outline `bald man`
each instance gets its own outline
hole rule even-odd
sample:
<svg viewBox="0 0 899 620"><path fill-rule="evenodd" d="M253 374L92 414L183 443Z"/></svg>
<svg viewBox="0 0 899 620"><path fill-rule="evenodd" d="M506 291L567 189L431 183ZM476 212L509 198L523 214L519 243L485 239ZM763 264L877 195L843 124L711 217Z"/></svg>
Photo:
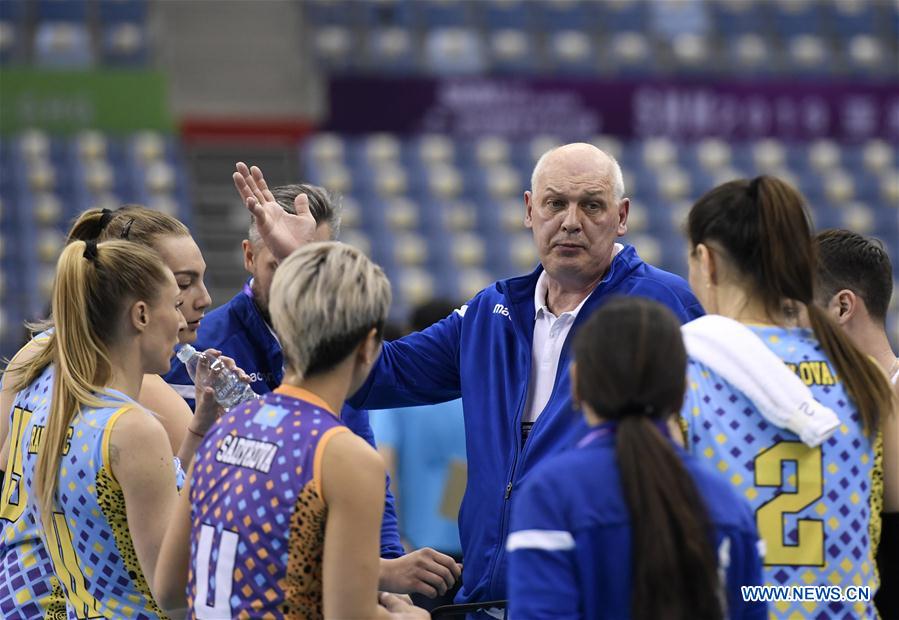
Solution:
<svg viewBox="0 0 899 620"><path fill-rule="evenodd" d="M349 402L356 408L379 409L431 404L463 398L468 461L468 482L458 520L464 561L463 586L455 598L460 603L506 599L505 541L508 533L510 497L541 460L570 446L586 433L586 424L572 406L568 368L571 333L606 300L614 295L642 295L667 305L684 323L702 314L701 306L682 278L645 264L632 247L615 242L627 232L628 203L619 165L613 158L589 144L571 144L546 152L535 166L530 189L524 192L524 225L531 230L541 263L530 274L493 283L445 319L426 329L386 345L367 382ZM272 226L260 231L269 247L291 247L289 226ZM503 617L496 609L487 613ZM282 215L273 208L272 217Z"/></svg>

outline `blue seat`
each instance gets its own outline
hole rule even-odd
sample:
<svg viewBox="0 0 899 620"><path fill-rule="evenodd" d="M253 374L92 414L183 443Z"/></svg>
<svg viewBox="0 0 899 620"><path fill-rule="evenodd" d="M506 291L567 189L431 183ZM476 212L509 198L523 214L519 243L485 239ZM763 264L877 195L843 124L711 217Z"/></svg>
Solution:
<svg viewBox="0 0 899 620"><path fill-rule="evenodd" d="M547 61L554 73L574 75L588 75L593 74L597 71L596 52L592 38L587 33L576 30L561 30L548 35L547 42Z"/></svg>
<svg viewBox="0 0 899 620"><path fill-rule="evenodd" d="M488 31L486 40L487 52L492 72L500 74L520 74L527 75L537 72L540 67L540 57L536 49L533 38L528 31L515 27L508 27Z"/></svg>
<svg viewBox="0 0 899 620"><path fill-rule="evenodd" d="M425 36L424 47L425 62L430 72L442 75L461 75L482 73L488 65L486 54L484 50L482 41L477 31L469 28L455 27L441 27L428 31Z"/></svg>
<svg viewBox="0 0 899 620"><path fill-rule="evenodd" d="M611 0L603 2L596 3L597 19L601 27L608 33L627 31L643 31L649 22L648 3L638 0Z"/></svg>
<svg viewBox="0 0 899 620"><path fill-rule="evenodd" d="M35 32L34 47L34 60L37 65L59 68L86 68L92 65L94 61L90 35L85 25L72 21L46 21L39 24Z"/></svg>
<svg viewBox="0 0 899 620"><path fill-rule="evenodd" d="M472 25L473 14L472 3L464 0L417 0L413 5L417 13L417 22L427 29L456 28L463 28Z"/></svg>
<svg viewBox="0 0 899 620"><path fill-rule="evenodd" d="M98 16L101 22L106 23L120 22L139 23L145 23L147 19L148 4L147 0L98 0L97 6L98 10Z"/></svg>
<svg viewBox="0 0 899 620"><path fill-rule="evenodd" d="M421 55L419 50L415 47L415 38L408 28L392 26L390 27L373 29L368 33L367 60L368 66L375 72L388 74L395 73L405 74L414 72L418 67L418 62Z"/></svg>
<svg viewBox="0 0 899 620"><path fill-rule="evenodd" d="M85 23L88 19L88 4L87 0L37 0L35 15L38 21L63 21L78 22Z"/></svg>
<svg viewBox="0 0 899 620"><path fill-rule="evenodd" d="M485 0L474 3L479 10L478 20L489 30L516 29L528 29L534 25L535 16L534 3L526 0Z"/></svg>
<svg viewBox="0 0 899 620"><path fill-rule="evenodd" d="M836 2L826 4L824 8L829 26L843 37L859 34L876 33L878 29L880 18L878 8L883 9L887 7L878 7L875 2Z"/></svg>
<svg viewBox="0 0 899 620"><path fill-rule="evenodd" d="M300 3L306 21L318 28L334 25L347 26L358 25L359 19L362 15L359 9L359 3L348 0L307 0Z"/></svg>
<svg viewBox="0 0 899 620"><path fill-rule="evenodd" d="M147 43L147 34L143 25L136 22L121 21L107 25L102 29L100 46L101 52L101 58L104 65L117 66L128 66L135 67L147 65L149 54Z"/></svg>
<svg viewBox="0 0 899 620"><path fill-rule="evenodd" d="M600 14L597 7L601 3L589 1L560 2L555 0L541 0L537 2L529 3L535 19L542 30L556 31L561 30L577 30L582 31L589 35L598 27Z"/></svg>
<svg viewBox="0 0 899 620"><path fill-rule="evenodd" d="M709 2L708 6L712 22L713 31L720 33L723 39L730 40L737 35L765 32L765 23L761 0L737 3L727 2Z"/></svg>
<svg viewBox="0 0 899 620"><path fill-rule="evenodd" d="M804 34L817 34L822 32L824 25L824 18L822 10L823 2L797 2L793 0L776 0L766 5L770 12L774 29L781 37L788 38Z"/></svg>

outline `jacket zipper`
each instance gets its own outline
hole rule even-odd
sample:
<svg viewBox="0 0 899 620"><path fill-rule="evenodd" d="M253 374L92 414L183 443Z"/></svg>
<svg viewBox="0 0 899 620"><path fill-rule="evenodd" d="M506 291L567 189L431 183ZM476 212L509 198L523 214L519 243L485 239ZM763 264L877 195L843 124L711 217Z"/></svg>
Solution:
<svg viewBox="0 0 899 620"><path fill-rule="evenodd" d="M519 411L513 423L513 434L516 438L514 460L508 483L505 488L501 519L501 528L498 545L490 564L488 586L490 592L494 591L496 572L500 557L503 555L508 527L508 508L519 463L523 460L531 439L535 436L538 425L543 417L540 414L531 429L528 440L522 448L520 428L530 382L530 366L533 361L532 347L533 343L527 343L528 359L528 380L525 385L524 397L519 407ZM551 403L557 392L561 373L567 371L567 365L558 364L553 387L547 404ZM576 318L570 329L560 354L560 362L564 354L570 350L570 339L573 331L579 322ZM598 285L597 289L603 284L605 280Z"/></svg>

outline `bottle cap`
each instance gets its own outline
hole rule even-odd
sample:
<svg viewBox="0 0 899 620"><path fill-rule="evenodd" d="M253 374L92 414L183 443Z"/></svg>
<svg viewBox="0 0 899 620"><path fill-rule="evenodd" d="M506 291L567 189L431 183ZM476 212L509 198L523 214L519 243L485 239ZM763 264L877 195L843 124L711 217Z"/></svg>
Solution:
<svg viewBox="0 0 899 620"><path fill-rule="evenodd" d="M196 350L192 346L188 344L184 344L176 353L177 358L183 363L186 363L195 353L196 355Z"/></svg>

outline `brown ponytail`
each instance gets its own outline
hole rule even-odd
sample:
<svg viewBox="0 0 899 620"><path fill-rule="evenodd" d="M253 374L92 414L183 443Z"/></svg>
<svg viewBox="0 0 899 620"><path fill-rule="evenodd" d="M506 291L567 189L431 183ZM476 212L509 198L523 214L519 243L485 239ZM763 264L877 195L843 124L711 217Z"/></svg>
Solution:
<svg viewBox="0 0 899 620"><path fill-rule="evenodd" d="M130 304L138 300L154 301L167 280L166 268L156 251L129 242L113 241L103 243L75 241L64 248L58 261L52 300L52 311L55 321L54 333L56 374L54 378L50 410L36 463L35 483L40 511L46 516L51 511L68 427L82 406L95 406L100 403L94 393L105 386L113 373L107 350L117 339L121 318Z"/></svg>
<svg viewBox="0 0 899 620"><path fill-rule="evenodd" d="M709 513L693 480L673 446L659 429L682 406L686 382L686 353L680 334L680 324L671 311L654 301L633 297L613 299L597 311L578 331L574 343L577 397L603 419L617 421L616 454L624 496L630 515L632 535L632 618L639 620L671 619L682 620L720 619L723 615L719 595L721 589Z"/></svg>
<svg viewBox="0 0 899 620"><path fill-rule="evenodd" d="M688 231L692 248L701 243L716 242L740 273L745 276L752 290L748 292L761 300L770 318L777 317L785 303L792 300L806 305L813 331L859 411L865 431L869 433L879 427L881 413L892 410L894 397L889 385L876 363L861 352L827 315L813 304L817 256L811 233L811 224L802 196L788 184L774 177L763 176L750 180L736 180L721 185L704 194L691 209L688 219Z"/></svg>

